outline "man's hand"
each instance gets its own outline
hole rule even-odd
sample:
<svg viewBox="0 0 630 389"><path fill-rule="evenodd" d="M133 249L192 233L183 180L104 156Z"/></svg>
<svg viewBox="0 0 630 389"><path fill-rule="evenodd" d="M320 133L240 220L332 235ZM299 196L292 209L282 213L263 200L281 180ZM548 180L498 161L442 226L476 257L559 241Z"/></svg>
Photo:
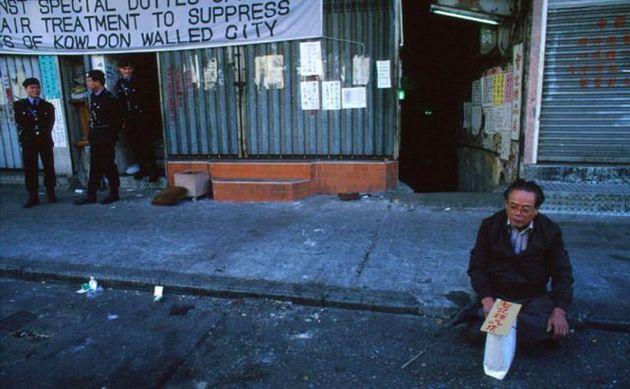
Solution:
<svg viewBox="0 0 630 389"><path fill-rule="evenodd" d="M566 312L562 309L557 307L553 309L553 310L548 320L547 325L547 332L553 331L552 336L555 339L568 335L569 331L569 327L568 323L566 319Z"/></svg>
<svg viewBox="0 0 630 389"><path fill-rule="evenodd" d="M481 304L482 302L484 316L487 316L492 308L492 307L494 304L494 299L491 297L486 297L482 299L481 300Z"/></svg>

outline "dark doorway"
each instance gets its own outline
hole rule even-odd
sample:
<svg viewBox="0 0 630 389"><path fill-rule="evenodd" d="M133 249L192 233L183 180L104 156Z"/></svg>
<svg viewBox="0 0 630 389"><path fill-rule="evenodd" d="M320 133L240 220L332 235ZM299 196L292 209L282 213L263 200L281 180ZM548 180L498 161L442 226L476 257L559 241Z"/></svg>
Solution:
<svg viewBox="0 0 630 389"><path fill-rule="evenodd" d="M401 104L401 118L400 179L418 192L457 191L457 135L461 129L463 103L470 99L471 82L474 78L474 62L479 49L479 24L429 13L430 1L426 0L403 1L404 35L405 40L401 55L403 66L403 87L407 93Z"/></svg>
<svg viewBox="0 0 630 389"><path fill-rule="evenodd" d="M142 53L138 54L110 55L106 56L106 61L110 64L112 68L116 69L120 60L129 60L133 65L134 69L133 76L138 78L138 83L141 87L142 91L146 122L142 131L146 136L146 140L153 145L153 152L160 175L164 175L164 154L163 129L160 98L160 89L157 57L155 53ZM126 160L130 162L137 162L127 142L127 146L124 151L128 154ZM112 91L116 93L113 86L116 80L122 76L116 71L116 77L112 79ZM125 133L121 134L124 138Z"/></svg>

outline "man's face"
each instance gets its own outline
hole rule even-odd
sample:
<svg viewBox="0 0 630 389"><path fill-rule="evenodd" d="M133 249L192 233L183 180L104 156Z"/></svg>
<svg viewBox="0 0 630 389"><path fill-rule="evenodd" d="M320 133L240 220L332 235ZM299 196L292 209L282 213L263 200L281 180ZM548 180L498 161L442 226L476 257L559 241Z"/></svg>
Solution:
<svg viewBox="0 0 630 389"><path fill-rule="evenodd" d="M96 91L100 89L102 85L100 82L101 81L96 81L94 80L90 77L86 77L86 85L88 89L92 91Z"/></svg>
<svg viewBox="0 0 630 389"><path fill-rule="evenodd" d="M536 217L538 211L535 206L535 194L531 192L520 190L513 190L510 194L506 203L506 209L508 217L512 225L518 228L522 228L527 227L532 220Z"/></svg>
<svg viewBox="0 0 630 389"><path fill-rule="evenodd" d="M30 84L32 85L28 85L25 89L28 97L34 98L38 98L39 97L41 93L41 89L40 85L34 84Z"/></svg>
<svg viewBox="0 0 630 389"><path fill-rule="evenodd" d="M123 66L118 68L121 75L125 78L128 78L132 76L134 69L134 67L132 66Z"/></svg>

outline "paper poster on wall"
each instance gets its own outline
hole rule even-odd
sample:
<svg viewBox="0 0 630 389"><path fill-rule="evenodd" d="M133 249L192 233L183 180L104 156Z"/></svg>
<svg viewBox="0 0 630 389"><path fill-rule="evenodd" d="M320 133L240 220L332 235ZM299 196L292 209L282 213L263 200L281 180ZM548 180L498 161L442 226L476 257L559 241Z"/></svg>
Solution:
<svg viewBox="0 0 630 389"><path fill-rule="evenodd" d="M370 61L369 57L357 56L353 56L353 85L367 85L369 81L370 75Z"/></svg>
<svg viewBox="0 0 630 389"><path fill-rule="evenodd" d="M367 106L366 87L354 87L352 88L342 88L342 109L366 108Z"/></svg>
<svg viewBox="0 0 630 389"><path fill-rule="evenodd" d="M494 105L489 107L485 107L484 110L484 133L490 135L494 134L496 131L495 108Z"/></svg>
<svg viewBox="0 0 630 389"><path fill-rule="evenodd" d="M218 77L217 66L217 62L215 58L211 58L208 62L204 67L203 72L203 86L204 90L211 90L215 89Z"/></svg>
<svg viewBox="0 0 630 389"><path fill-rule="evenodd" d="M301 95L301 100L302 110L320 110L319 89L319 81L304 81L300 83Z"/></svg>
<svg viewBox="0 0 630 389"><path fill-rule="evenodd" d="M481 92L481 86L482 80L480 79L476 79L478 80L474 80L472 84L471 103L475 105L481 105L482 101Z"/></svg>
<svg viewBox="0 0 630 389"><path fill-rule="evenodd" d="M255 58L255 82L258 88L262 86L266 89L284 89L284 59L283 55L267 55L265 56L260 56Z"/></svg>
<svg viewBox="0 0 630 389"><path fill-rule="evenodd" d="M518 141L520 132L521 109L522 89L523 63L523 44L519 43L513 47L513 66L512 89L512 115L511 138Z"/></svg>
<svg viewBox="0 0 630 389"><path fill-rule="evenodd" d="M313 42L304 42L300 43L300 76L307 76L316 75L318 76L322 74L322 68L321 45L319 41Z"/></svg>
<svg viewBox="0 0 630 389"><path fill-rule="evenodd" d="M39 56L38 58L40 67L42 90L44 97L49 100L61 98L61 93L58 84L59 79L56 64L56 56Z"/></svg>
<svg viewBox="0 0 630 389"><path fill-rule="evenodd" d="M504 91L505 83L505 77L504 73L499 73L495 75L493 87L493 99L492 103L496 106L503 104Z"/></svg>
<svg viewBox="0 0 630 389"><path fill-rule="evenodd" d="M391 88L391 62L388 60L381 61L376 61L377 73L377 88L382 89Z"/></svg>
<svg viewBox="0 0 630 389"><path fill-rule="evenodd" d="M54 106L55 110L55 120L52 133L53 141L56 147L68 147L67 143L66 128L63 112L62 104L60 99L52 99L48 101Z"/></svg>
<svg viewBox="0 0 630 389"><path fill-rule="evenodd" d="M322 81L322 110L337 110L341 109L341 81Z"/></svg>

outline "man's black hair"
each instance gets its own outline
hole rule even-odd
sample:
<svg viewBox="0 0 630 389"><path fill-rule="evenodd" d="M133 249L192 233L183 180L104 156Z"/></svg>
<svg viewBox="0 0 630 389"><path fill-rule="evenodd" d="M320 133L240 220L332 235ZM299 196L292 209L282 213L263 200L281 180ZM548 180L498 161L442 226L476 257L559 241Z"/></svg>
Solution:
<svg viewBox="0 0 630 389"><path fill-rule="evenodd" d="M100 70L90 70L85 76L90 78L94 81L100 81L102 85L105 85L105 74Z"/></svg>
<svg viewBox="0 0 630 389"><path fill-rule="evenodd" d="M545 199L544 193L542 188L537 184L533 181L526 181L523 179L519 179L512 183L504 192L504 197L507 202L512 191L516 190L520 190L536 194L535 195L535 206L537 209L544 203Z"/></svg>

